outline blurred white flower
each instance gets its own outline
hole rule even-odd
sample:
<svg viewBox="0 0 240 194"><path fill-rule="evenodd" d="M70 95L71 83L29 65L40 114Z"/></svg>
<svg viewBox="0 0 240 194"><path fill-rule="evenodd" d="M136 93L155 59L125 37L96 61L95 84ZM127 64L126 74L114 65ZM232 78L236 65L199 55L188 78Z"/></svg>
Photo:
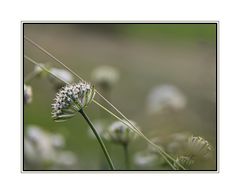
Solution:
<svg viewBox="0 0 240 194"><path fill-rule="evenodd" d="M95 120L94 119L93 124L96 130L101 137L105 138L105 132L108 127L108 122L104 120L100 119L102 120ZM96 138L96 137L93 132L91 128L89 126L88 132L90 137L95 138Z"/></svg>
<svg viewBox="0 0 240 194"><path fill-rule="evenodd" d="M177 133L175 133L170 136L170 138L174 141L182 142L186 142L189 136L185 133L181 132L182 133L179 132Z"/></svg>
<svg viewBox="0 0 240 194"><path fill-rule="evenodd" d="M53 134L50 136L52 144L55 148L63 148L65 144L65 142L63 136L59 134Z"/></svg>
<svg viewBox="0 0 240 194"><path fill-rule="evenodd" d="M36 165L42 168L44 168L44 164L49 164L48 168L52 168L56 169L61 168L59 169L66 168L70 168L77 165L77 157L72 152L63 150L63 149L65 142L63 136L59 134L53 134L49 132L44 131L43 129L37 126L32 125L27 128L25 137L24 138L24 156L28 163L30 162L31 164L36 166Z"/></svg>
<svg viewBox="0 0 240 194"><path fill-rule="evenodd" d="M50 72L60 78L69 83L72 83L74 79L73 78L72 74L68 71L60 68L54 68L54 67L50 69ZM52 78L55 80L56 82L56 78Z"/></svg>
<svg viewBox="0 0 240 194"><path fill-rule="evenodd" d="M27 136L29 140L37 144L40 142L41 142L42 137L43 139L44 133L43 134L42 129L37 126L33 125L29 125L31 126L28 126L27 131Z"/></svg>
<svg viewBox="0 0 240 194"><path fill-rule="evenodd" d="M67 166L72 166L76 165L78 160L77 159L77 158L73 152L69 151L62 151L58 153L55 159L55 164L57 165L64 166L69 167Z"/></svg>
<svg viewBox="0 0 240 194"><path fill-rule="evenodd" d="M34 162L36 162L38 160L38 156L34 145L26 138L24 140L24 157L25 157L27 161Z"/></svg>
<svg viewBox="0 0 240 194"><path fill-rule="evenodd" d="M74 78L72 74L66 70L65 69L57 68L53 68L55 67L47 69L51 72L47 74L47 77L52 84L55 90L57 91L63 87L65 86L65 83L63 82L66 82L70 84L74 82ZM61 80L57 79L60 78ZM57 77L59 78L56 78ZM61 81L62 80L64 81Z"/></svg>
<svg viewBox="0 0 240 194"><path fill-rule="evenodd" d="M130 128L120 121L115 121L115 122L111 124L109 128L107 130L104 136L107 139L113 142L123 144L127 144L132 140L136 138L137 134L130 129ZM136 126L136 123L132 121L131 122L132 124Z"/></svg>
<svg viewBox="0 0 240 194"><path fill-rule="evenodd" d="M173 141L169 143L168 144L166 150L168 153L175 154L179 153L180 150L181 152L181 147L182 145L178 142Z"/></svg>
<svg viewBox="0 0 240 194"><path fill-rule="evenodd" d="M147 98L147 109L149 113L154 114L162 111L166 109L170 109L177 110L183 109L186 105L186 99L185 97L179 89L172 85L164 84L166 85L161 85L153 88L150 92Z"/></svg>
<svg viewBox="0 0 240 194"><path fill-rule="evenodd" d="M137 166L142 167L149 167L154 166L157 162L159 158L156 154L151 153L144 151L143 152L139 152L135 154L134 158L134 162Z"/></svg>
<svg viewBox="0 0 240 194"><path fill-rule="evenodd" d="M171 134L170 136L158 137L151 138L150 140L163 150L167 152L168 153L175 155L176 154L182 153L185 151L187 142L189 137L190 136L182 132L178 132L178 133ZM152 153L159 153L159 150L156 148L150 145L148 145L147 150Z"/></svg>
<svg viewBox="0 0 240 194"><path fill-rule="evenodd" d="M32 102L32 87L24 84L24 104L28 104Z"/></svg>
<svg viewBox="0 0 240 194"><path fill-rule="evenodd" d="M108 88L113 86L118 80L119 79L119 75L118 71L114 68L110 66L102 66L95 68L91 75L93 82L100 86L104 88Z"/></svg>
<svg viewBox="0 0 240 194"><path fill-rule="evenodd" d="M180 133L175 133L171 135L170 134L169 141L166 146L166 151L172 154L178 154L184 151L184 150L186 146L187 140L188 142L189 135L185 134L186 133L182 133L178 132Z"/></svg>
<svg viewBox="0 0 240 194"><path fill-rule="evenodd" d="M51 139L47 133L45 132L40 128L36 126L30 126L27 131L27 136L26 136L28 139L32 144L37 154L40 161L51 161L54 159L55 155L55 151L53 146L52 145Z"/></svg>

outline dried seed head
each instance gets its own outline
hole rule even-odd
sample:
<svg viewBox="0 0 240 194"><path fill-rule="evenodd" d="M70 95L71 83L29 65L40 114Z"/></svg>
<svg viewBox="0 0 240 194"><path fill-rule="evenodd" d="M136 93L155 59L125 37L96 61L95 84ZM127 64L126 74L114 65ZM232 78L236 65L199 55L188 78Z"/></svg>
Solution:
<svg viewBox="0 0 240 194"><path fill-rule="evenodd" d="M212 148L208 141L204 139L201 137L195 137L193 136L188 139L188 145L187 143L189 155L190 154L194 156L206 157L208 153L212 151Z"/></svg>
<svg viewBox="0 0 240 194"><path fill-rule="evenodd" d="M136 133L134 132L127 126L123 123L119 121L117 121L110 125L110 126L106 132L107 133L103 136L107 139L113 142L121 144L127 144L132 140L136 138ZM131 121L132 124L133 122L133 125L136 125L136 123Z"/></svg>
<svg viewBox="0 0 240 194"><path fill-rule="evenodd" d="M31 86L28 86L24 84L24 104L28 104L32 102L32 90Z"/></svg>
<svg viewBox="0 0 240 194"><path fill-rule="evenodd" d="M119 78L119 74L117 70L114 68L110 66L100 66L93 71L92 75L92 79L94 82L95 83L103 88L107 88L111 87L117 82Z"/></svg>
<svg viewBox="0 0 240 194"><path fill-rule="evenodd" d="M52 116L54 120L59 121L63 121L74 116L76 112L87 106L93 100L95 93L94 87L91 85L85 82L80 82L77 84L73 84L67 85L60 90L56 95L55 99L53 100L55 101L52 105Z"/></svg>
<svg viewBox="0 0 240 194"><path fill-rule="evenodd" d="M180 170L179 165L177 165L177 163L182 165L183 166L188 169L192 166L194 162L190 157L186 156L179 156L178 158L177 156L176 163L175 161L174 166L178 169L176 170Z"/></svg>

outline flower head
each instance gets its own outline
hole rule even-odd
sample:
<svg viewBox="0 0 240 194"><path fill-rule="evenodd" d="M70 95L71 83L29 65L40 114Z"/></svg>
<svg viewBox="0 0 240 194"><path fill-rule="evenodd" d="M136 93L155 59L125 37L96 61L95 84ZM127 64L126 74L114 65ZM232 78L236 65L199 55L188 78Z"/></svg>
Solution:
<svg viewBox="0 0 240 194"><path fill-rule="evenodd" d="M201 137L195 137L193 136L188 139L188 151L189 151L191 155L196 156L206 157L209 152L211 152L212 148L208 141L204 139Z"/></svg>
<svg viewBox="0 0 240 194"><path fill-rule="evenodd" d="M130 128L120 121L116 121L111 125L110 126L104 136L107 139L116 143L124 144L128 144L131 140L136 138L136 133L133 132ZM130 121L135 125L136 125L135 122Z"/></svg>
<svg viewBox="0 0 240 194"><path fill-rule="evenodd" d="M94 97L95 93L94 87L91 85L85 82L80 82L76 84L71 84L64 87L57 93L55 98L54 101L55 101L52 105L52 116L54 120L62 121L66 120L66 119L74 116L76 112L84 108L89 104L90 104Z"/></svg>
<svg viewBox="0 0 240 194"><path fill-rule="evenodd" d="M32 102L32 90L31 86L28 86L24 84L24 104L28 104Z"/></svg>

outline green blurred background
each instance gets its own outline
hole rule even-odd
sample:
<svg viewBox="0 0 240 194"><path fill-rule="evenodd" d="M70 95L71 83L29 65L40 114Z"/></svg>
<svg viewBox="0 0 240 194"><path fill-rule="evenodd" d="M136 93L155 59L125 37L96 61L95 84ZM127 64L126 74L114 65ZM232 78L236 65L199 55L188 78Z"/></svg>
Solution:
<svg viewBox="0 0 240 194"><path fill-rule="evenodd" d="M45 48L71 68L87 81L91 81L91 73L97 67L104 65L112 66L119 71L120 78L112 90L111 97L111 102L123 112L128 118L137 122L144 134L150 138L159 137L164 143L173 133L180 133L205 137L213 147L212 157L203 164L197 165L194 169L216 169L215 147L216 141L216 24L24 24L24 34ZM64 136L66 143L66 149L70 150L76 154L79 162L77 169L82 170L92 170L107 169L102 165L105 161L97 141L89 136L88 127L80 115L73 118L63 123L55 123L51 117L51 105L56 92L48 79L36 79L30 82L33 90L33 100L31 104L24 106L24 131L29 124L37 125L52 133L59 133ZM170 111L159 114L149 115L146 109L147 97L152 88L162 84L170 84L175 86L186 96L186 107L179 111ZM25 41L24 48L24 53L38 62L61 68L59 64ZM124 169L123 154L121 146L106 142L114 162L119 169ZM111 116L102 112L96 105L92 104L85 110L92 120L103 119L110 121L115 121ZM129 146L132 160L131 169L139 169L133 162L135 153L146 149L147 144L143 139L139 138ZM24 60L24 77L35 68L29 61ZM152 168L145 168L156 170L169 168L160 166ZM30 169L39 169L34 166Z"/></svg>

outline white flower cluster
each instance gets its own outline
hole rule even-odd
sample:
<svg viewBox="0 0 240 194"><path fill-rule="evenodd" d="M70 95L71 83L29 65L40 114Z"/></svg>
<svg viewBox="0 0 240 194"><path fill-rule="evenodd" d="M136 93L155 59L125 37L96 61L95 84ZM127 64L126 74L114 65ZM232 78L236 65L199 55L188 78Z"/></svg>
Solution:
<svg viewBox="0 0 240 194"><path fill-rule="evenodd" d="M119 72L114 68L110 66L101 66L97 68L92 72L92 79L96 84L101 86L104 87L111 87L118 81L119 77Z"/></svg>
<svg viewBox="0 0 240 194"><path fill-rule="evenodd" d="M95 93L94 87L91 85L85 82L79 82L78 84L74 84L68 85L62 88L57 94L54 100L55 101L52 105L52 116L54 120L57 120L62 121L66 119L74 116L76 112L87 106L93 100Z"/></svg>

